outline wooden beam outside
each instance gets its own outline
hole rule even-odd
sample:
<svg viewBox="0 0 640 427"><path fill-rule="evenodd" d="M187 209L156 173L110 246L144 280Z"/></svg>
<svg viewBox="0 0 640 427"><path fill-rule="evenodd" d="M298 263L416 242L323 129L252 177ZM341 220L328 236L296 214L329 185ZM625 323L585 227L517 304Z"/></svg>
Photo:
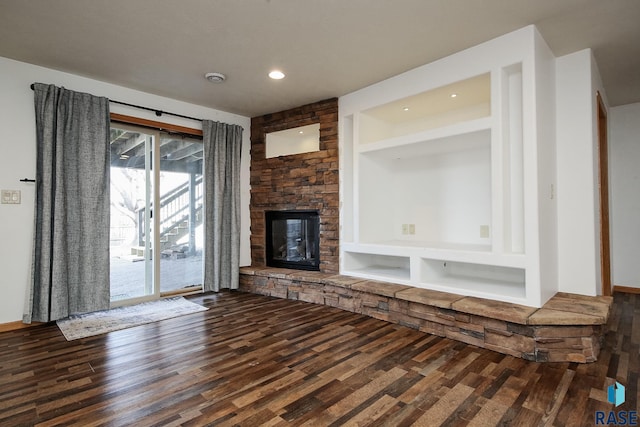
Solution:
<svg viewBox="0 0 640 427"><path fill-rule="evenodd" d="M151 120L115 113L110 114L112 121L117 122L142 126L167 131L202 137L203 135L202 130Z"/></svg>

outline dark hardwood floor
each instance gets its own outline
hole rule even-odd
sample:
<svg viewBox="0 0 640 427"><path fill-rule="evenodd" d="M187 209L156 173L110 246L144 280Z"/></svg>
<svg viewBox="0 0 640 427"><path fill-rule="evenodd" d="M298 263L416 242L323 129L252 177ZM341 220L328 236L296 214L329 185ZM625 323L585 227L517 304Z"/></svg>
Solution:
<svg viewBox="0 0 640 427"><path fill-rule="evenodd" d="M0 426L36 425L41 426L183 426L390 425L459 426L520 425L594 425L595 410L637 410L638 395L640 327L640 295L616 294L606 342L598 362L590 364L542 364L519 359L330 307L236 292L200 295L191 299L211 309L203 312L67 343L54 323L0 334ZM607 400L606 387L616 380L626 386L626 403L615 409Z"/></svg>

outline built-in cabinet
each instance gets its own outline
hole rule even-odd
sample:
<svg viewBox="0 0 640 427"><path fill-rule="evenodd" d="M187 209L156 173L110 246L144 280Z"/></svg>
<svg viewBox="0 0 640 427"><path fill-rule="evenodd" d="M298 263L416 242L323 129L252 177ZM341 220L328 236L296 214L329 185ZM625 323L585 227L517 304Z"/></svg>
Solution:
<svg viewBox="0 0 640 427"><path fill-rule="evenodd" d="M539 215L552 212L553 206L541 208L539 199L548 193L540 190L540 174L553 168L554 160L538 158L537 144L554 144L553 140L539 141L537 128L553 125L553 114L540 113L541 89L553 86L544 83L554 75L545 72L545 58L553 56L536 52L547 48L533 26L392 78L340 98L341 222L341 274L390 281L414 286L535 306L540 306L558 288L556 283L541 283L539 271L543 266L541 233L554 231L540 229Z"/></svg>

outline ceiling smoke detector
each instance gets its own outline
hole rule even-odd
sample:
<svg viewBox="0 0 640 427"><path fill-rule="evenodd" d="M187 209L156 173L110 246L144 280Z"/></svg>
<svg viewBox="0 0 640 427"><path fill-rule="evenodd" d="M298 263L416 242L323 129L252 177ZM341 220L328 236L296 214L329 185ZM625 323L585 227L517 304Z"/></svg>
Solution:
<svg viewBox="0 0 640 427"><path fill-rule="evenodd" d="M210 82L215 83L219 83L223 82L226 78L225 74L215 72L205 73L205 78Z"/></svg>

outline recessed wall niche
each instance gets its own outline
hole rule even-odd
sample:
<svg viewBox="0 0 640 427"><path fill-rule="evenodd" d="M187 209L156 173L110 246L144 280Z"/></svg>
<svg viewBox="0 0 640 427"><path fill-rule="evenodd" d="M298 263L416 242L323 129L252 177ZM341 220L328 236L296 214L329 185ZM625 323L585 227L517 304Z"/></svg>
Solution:
<svg viewBox="0 0 640 427"><path fill-rule="evenodd" d="M320 123L314 124L287 129L275 132L265 134L266 146L266 158L271 158L296 154L315 152L320 151Z"/></svg>

